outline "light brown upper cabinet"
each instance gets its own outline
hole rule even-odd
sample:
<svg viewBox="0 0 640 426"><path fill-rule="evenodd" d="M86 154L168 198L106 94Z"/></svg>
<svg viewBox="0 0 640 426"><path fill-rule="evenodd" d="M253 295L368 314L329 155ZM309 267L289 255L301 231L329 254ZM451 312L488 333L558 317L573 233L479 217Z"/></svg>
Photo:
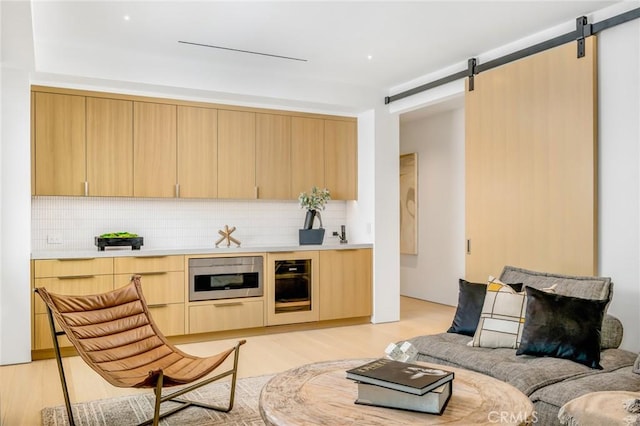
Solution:
<svg viewBox="0 0 640 426"><path fill-rule="evenodd" d="M86 169L85 116L85 97L72 95L36 92L34 101L35 141L34 161L35 165L35 195L85 196Z"/></svg>
<svg viewBox="0 0 640 426"><path fill-rule="evenodd" d="M256 160L256 114L252 112L219 110L218 115L218 198L251 199L256 198L256 180L255 176Z"/></svg>
<svg viewBox="0 0 640 426"><path fill-rule="evenodd" d="M178 150L177 155L178 163L177 167L178 179L178 196L182 198L216 198L218 194L218 164L217 109L177 106L177 144Z"/></svg>
<svg viewBox="0 0 640 426"><path fill-rule="evenodd" d="M32 195L149 197L166 198L202 198L296 200L299 194L315 186L329 188L333 200L352 200L357 198L357 120L345 117L252 108L41 86L32 86Z"/></svg>
<svg viewBox="0 0 640 426"><path fill-rule="evenodd" d="M292 191L291 198L297 198L301 192L308 192L314 185L321 188L325 187L325 179L324 124L324 120L312 118L292 117L291 134L292 147L291 151L292 183ZM327 188L331 191L333 188Z"/></svg>
<svg viewBox="0 0 640 426"><path fill-rule="evenodd" d="M134 159L134 197L176 197L176 162L176 105L141 102L134 102Z"/></svg>
<svg viewBox="0 0 640 426"><path fill-rule="evenodd" d="M325 186L330 190L332 199L337 200L357 200L357 127L355 122L340 121L332 120L325 120L324 125L325 149Z"/></svg>
<svg viewBox="0 0 640 426"><path fill-rule="evenodd" d="M87 196L124 196L131 197L133 193L133 102L129 101L112 99L86 97L86 121L87 131L86 135L87 157Z"/></svg>
<svg viewBox="0 0 640 426"><path fill-rule="evenodd" d="M291 117L283 115L263 114L258 113L256 117L256 185L258 189L258 197L262 199L292 199L291 184Z"/></svg>

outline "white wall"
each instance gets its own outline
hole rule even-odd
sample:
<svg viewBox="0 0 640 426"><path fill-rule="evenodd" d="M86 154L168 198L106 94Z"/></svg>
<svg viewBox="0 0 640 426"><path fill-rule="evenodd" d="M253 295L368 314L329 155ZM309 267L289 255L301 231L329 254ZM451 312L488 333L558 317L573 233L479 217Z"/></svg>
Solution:
<svg viewBox="0 0 640 426"><path fill-rule="evenodd" d="M418 255L401 254L401 294L417 298L455 306L457 302L458 292L458 279L464 277L465 269L464 240L465 219L464 152L465 143L464 134L464 109L459 108L408 121L401 121L400 130L400 154L418 152Z"/></svg>
<svg viewBox="0 0 640 426"><path fill-rule="evenodd" d="M623 347L640 351L640 153L640 21L636 20L601 32L598 39L599 111L599 263L599 274L612 277L614 284L614 294L609 312L619 317L625 326Z"/></svg>
<svg viewBox="0 0 640 426"><path fill-rule="evenodd" d="M29 72L33 67L33 45L31 38L30 4L26 2L2 2L0 6L1 24L1 60L2 74L0 80L2 111L0 115L1 126L0 153L0 192L1 196L0 219L0 365L28 361L30 357L30 277L29 270L30 242L30 155L30 131L29 127L30 115Z"/></svg>
<svg viewBox="0 0 640 426"><path fill-rule="evenodd" d="M373 273L373 311L372 322L377 323L395 321L400 319L399 290L400 286L399 259L399 243L396 225L400 219L396 201L399 196L399 176L398 163L385 160L389 158L398 158L398 116L388 114L380 103L376 108L364 112L358 116L358 156L359 160L358 179L359 192L357 202L347 202L348 223L347 229L349 241L374 242ZM379 100L384 99L381 93Z"/></svg>
<svg viewBox="0 0 640 426"><path fill-rule="evenodd" d="M373 224L375 220L375 191L374 184L375 170L374 165L376 141L375 136L375 110L369 110L361 113L358 117L358 199L354 202L347 202L347 214L348 218L347 229L347 240L371 243L375 241Z"/></svg>
<svg viewBox="0 0 640 426"><path fill-rule="evenodd" d="M399 118L397 114L388 114L385 107L379 103L375 109L375 143L374 177L375 199L374 206L375 216L374 231L375 235L374 258L374 309L373 322L379 322L396 321L400 319L400 303L399 296L400 280L399 225Z"/></svg>

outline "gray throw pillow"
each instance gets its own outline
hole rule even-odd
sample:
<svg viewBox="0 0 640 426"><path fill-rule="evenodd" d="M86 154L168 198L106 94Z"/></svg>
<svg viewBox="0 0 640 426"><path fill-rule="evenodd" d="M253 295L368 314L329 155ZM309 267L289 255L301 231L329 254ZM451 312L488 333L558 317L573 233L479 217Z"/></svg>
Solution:
<svg viewBox="0 0 640 426"><path fill-rule="evenodd" d="M611 300L613 295L613 284L609 277L577 276L540 272L528 270L511 266L505 266L500 277L501 282L515 282L522 283L526 286L536 288L540 290L550 287L556 283L555 293L561 295L596 300Z"/></svg>

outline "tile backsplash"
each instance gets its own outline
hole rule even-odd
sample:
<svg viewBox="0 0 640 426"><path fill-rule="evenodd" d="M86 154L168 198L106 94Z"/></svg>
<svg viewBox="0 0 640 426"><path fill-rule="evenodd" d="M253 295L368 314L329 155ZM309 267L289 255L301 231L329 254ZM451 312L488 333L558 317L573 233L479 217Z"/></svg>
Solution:
<svg viewBox="0 0 640 426"><path fill-rule="evenodd" d="M127 231L144 237L144 249L173 249L214 247L219 237L218 231L226 225L237 227L233 235L245 247L298 245L298 231L303 225L305 213L295 201L167 199L149 199L106 197L38 197L32 197L32 252L59 250L95 250L94 237L104 233ZM336 237L331 237L332 231L338 231L341 225L346 223L346 201L330 201L322 213L323 224L326 229L324 244L331 244Z"/></svg>

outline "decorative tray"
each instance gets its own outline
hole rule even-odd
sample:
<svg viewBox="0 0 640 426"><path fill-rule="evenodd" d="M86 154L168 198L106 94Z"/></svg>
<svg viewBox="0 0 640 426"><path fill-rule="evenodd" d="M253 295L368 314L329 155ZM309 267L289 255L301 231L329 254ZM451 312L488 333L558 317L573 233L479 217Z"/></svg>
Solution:
<svg viewBox="0 0 640 426"><path fill-rule="evenodd" d="M96 246L97 246L99 251L104 251L106 247L127 246L131 246L133 250L139 250L143 244L143 237L140 237L135 234L123 233L117 233L113 234L104 234L98 237L93 238ZM129 236L117 236L123 234Z"/></svg>

